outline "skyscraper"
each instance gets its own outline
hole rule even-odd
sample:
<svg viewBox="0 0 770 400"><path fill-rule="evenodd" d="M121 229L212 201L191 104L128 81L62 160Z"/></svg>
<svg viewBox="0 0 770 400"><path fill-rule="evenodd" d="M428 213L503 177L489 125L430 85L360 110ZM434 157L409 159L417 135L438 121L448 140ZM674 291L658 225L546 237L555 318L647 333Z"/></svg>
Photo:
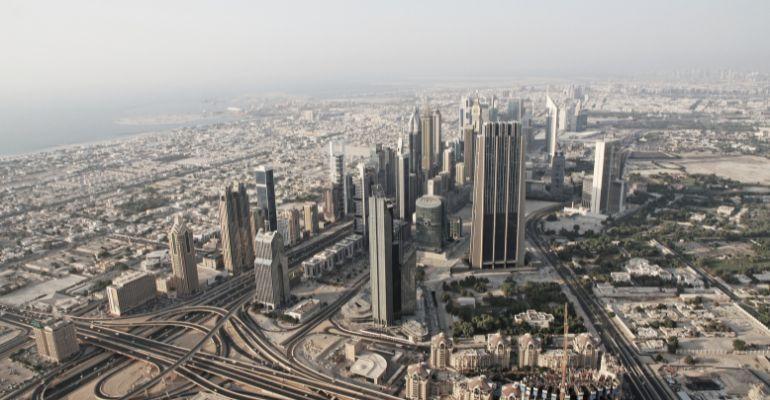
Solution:
<svg viewBox="0 0 770 400"><path fill-rule="evenodd" d="M138 271L130 271L112 280L112 284L105 289L107 295L110 315L121 316L130 310L140 306L156 297L156 280L154 276L146 272Z"/></svg>
<svg viewBox="0 0 770 400"><path fill-rule="evenodd" d="M280 233L275 231L261 231L256 234L255 259L254 264L256 288L255 293L255 301L269 309L279 308L288 302L290 295L290 290L288 272L288 261L284 250L283 239Z"/></svg>
<svg viewBox="0 0 770 400"><path fill-rule="evenodd" d="M397 299L397 303L394 307L396 317L399 318L406 315L411 315L415 312L416 306L416 250L412 242L411 231L410 224L402 220L394 219L393 224L393 240L392 245L394 265L394 281L396 285L394 289L394 295Z"/></svg>
<svg viewBox="0 0 770 400"><path fill-rule="evenodd" d="M257 202L258 206L264 210L265 220L266 221L265 226L267 230L273 231L277 229L277 216L275 194L273 169L263 166L257 168L255 175L256 181L256 186Z"/></svg>
<svg viewBox="0 0 770 400"><path fill-rule="evenodd" d="M547 116L546 123L546 145L545 149L549 160L552 160L555 155L557 147L557 138L558 132L563 128L560 124L560 114L564 114L549 95L546 99Z"/></svg>
<svg viewBox="0 0 770 400"><path fill-rule="evenodd" d="M374 323L382 325L391 325L395 320L394 276L392 244L393 240L393 221L392 210L387 203L387 199L381 195L374 195L369 198L369 242L371 299L372 315Z"/></svg>
<svg viewBox="0 0 770 400"><path fill-rule="evenodd" d="M278 226L284 240L284 244L287 246L293 246L299 243L301 239L300 216L299 210L293 207L289 207L281 210L278 220Z"/></svg>
<svg viewBox="0 0 770 400"><path fill-rule="evenodd" d="M415 244L420 250L439 253L443 251L449 233L447 215L445 202L443 197L430 195L426 195L417 199L416 208L416 227Z"/></svg>
<svg viewBox="0 0 770 400"><path fill-rule="evenodd" d="M221 233L222 254L225 268L229 273L236 274L240 273L243 269L248 268L253 264L253 241L251 229L251 216L248 195L244 184L238 183L237 190L233 190L233 185L226 186L220 197L219 213Z"/></svg>
<svg viewBox="0 0 770 400"><path fill-rule="evenodd" d="M396 201L398 218L407 221L411 221L412 207L410 192L409 154L400 154L397 156L396 169Z"/></svg>
<svg viewBox="0 0 770 400"><path fill-rule="evenodd" d="M480 102L480 99L476 98L474 101L471 111L471 126L477 135L481 132L483 124L486 120L484 118L485 111Z"/></svg>
<svg viewBox="0 0 770 400"><path fill-rule="evenodd" d="M371 300L373 321L377 324L388 326L392 324L400 316L413 313L416 306L416 293L415 280L416 254L411 242L409 225L403 221L394 219L392 206L388 202L382 191L376 188L369 200L369 235Z"/></svg>
<svg viewBox="0 0 770 400"><path fill-rule="evenodd" d="M265 219L264 210L260 208L255 206L251 211L250 225L251 233L254 234L260 230L265 230Z"/></svg>
<svg viewBox="0 0 770 400"><path fill-rule="evenodd" d="M508 108L507 113L509 119L521 122L523 125L523 117L525 113L524 99L518 99L508 98Z"/></svg>
<svg viewBox="0 0 770 400"><path fill-rule="evenodd" d="M472 116L473 98L469 96L462 96L461 99L459 109L459 126L458 128L462 131L466 126L471 126L472 122Z"/></svg>
<svg viewBox="0 0 770 400"><path fill-rule="evenodd" d="M344 207L343 198L344 194L342 184L331 184L325 189L324 196L324 215L326 220L333 223L338 221L344 216Z"/></svg>
<svg viewBox="0 0 770 400"><path fill-rule="evenodd" d="M453 148L446 148L443 152L442 172L449 174L450 178L450 186L454 186L455 176L455 162L456 164L455 156L455 152Z"/></svg>
<svg viewBox="0 0 770 400"><path fill-rule="evenodd" d="M499 268L523 266L524 258L523 240L524 236L524 197L525 193L524 166L524 158L525 142L518 122L497 122L484 124L483 133L476 137L476 163L473 196L472 226L470 251L471 263L474 268Z"/></svg>
<svg viewBox="0 0 770 400"><path fill-rule="evenodd" d="M305 231L314 236L319 233L318 207L315 202L306 202L303 207L304 221L304 225Z"/></svg>
<svg viewBox="0 0 770 400"><path fill-rule="evenodd" d="M464 174L464 183L470 183L473 181L473 172L475 164L475 132L473 126L468 126L463 129L464 154L463 152Z"/></svg>
<svg viewBox="0 0 770 400"><path fill-rule="evenodd" d="M60 362L68 358L78 352L80 348L77 340L75 324L69 320L56 320L45 324L33 323L37 350L39 355L55 362Z"/></svg>
<svg viewBox="0 0 770 400"><path fill-rule="evenodd" d="M623 171L625 164L625 155L621 150L621 143L617 140L601 140L596 142L594 161L594 165L593 180L591 188L591 213L596 214L612 215L623 211L625 206L625 198L626 186L623 177Z"/></svg>
<svg viewBox="0 0 770 400"><path fill-rule="evenodd" d="M439 109L435 109L432 115L433 121L432 126L433 130L432 134L433 138L433 148L432 148L434 164L438 167L441 166L442 161L441 158L443 150L443 144L441 124L442 122L442 117Z"/></svg>
<svg viewBox="0 0 770 400"><path fill-rule="evenodd" d="M420 165L424 179L427 180L434 176L435 169L434 167L436 162L435 155L435 150L434 139L435 141L434 126L435 120L429 109L428 111L422 114L420 118L421 142L421 147L422 157Z"/></svg>
<svg viewBox="0 0 770 400"><path fill-rule="evenodd" d="M340 149L336 147L334 142L330 142L330 182L333 184L343 184L344 174L344 146Z"/></svg>
<svg viewBox="0 0 770 400"><path fill-rule="evenodd" d="M460 162L455 164L455 186L459 187L464 185L466 183L465 174L465 166L464 162Z"/></svg>
<svg viewBox="0 0 770 400"><path fill-rule="evenodd" d="M191 294L198 290L198 276L196 263L195 250L192 232L186 225L181 216L176 216L173 225L169 234L169 250L176 291L179 296L186 296Z"/></svg>
<svg viewBox="0 0 770 400"><path fill-rule="evenodd" d="M414 174L414 183L416 190L413 197L416 198L417 194L422 193L422 144L421 121L419 110L415 106L413 113L410 117L407 136L408 142L410 166L410 174Z"/></svg>
<svg viewBox="0 0 770 400"><path fill-rule="evenodd" d="M372 192L372 186L376 184L376 171L373 166L365 163L359 163L358 167L359 173L359 177L358 182L355 186L355 190L353 199L355 206L354 230L364 236L368 234L367 226L369 221L368 214L369 210L368 205L369 198Z"/></svg>
<svg viewBox="0 0 770 400"><path fill-rule="evenodd" d="M377 144L372 149L370 153L370 164L376 170L376 181L382 188L385 194L390 197L395 196L396 187L395 178L395 170L396 156L393 149Z"/></svg>
<svg viewBox="0 0 770 400"><path fill-rule="evenodd" d="M559 151L556 154L551 164L551 181L550 192L553 197L557 199L561 199L563 195L564 189L565 165L565 157L563 152Z"/></svg>
<svg viewBox="0 0 770 400"><path fill-rule="evenodd" d="M353 199L355 190L354 184L353 177L350 173L346 173L344 177L344 182L341 189L343 198L342 203L342 211L341 217L344 217L348 215L353 215L355 212L355 207Z"/></svg>

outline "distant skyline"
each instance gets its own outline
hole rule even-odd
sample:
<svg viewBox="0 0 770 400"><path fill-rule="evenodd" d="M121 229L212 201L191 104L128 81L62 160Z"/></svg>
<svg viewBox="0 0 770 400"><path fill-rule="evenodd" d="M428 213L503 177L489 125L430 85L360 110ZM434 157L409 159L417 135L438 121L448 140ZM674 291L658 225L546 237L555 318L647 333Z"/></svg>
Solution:
<svg viewBox="0 0 770 400"><path fill-rule="evenodd" d="M770 2L762 0L620 1L589 0L561 1L497 1L471 2L449 1L400 1L374 2L337 0L323 1L132 1L126 2L5 0L0 5L0 45L4 57L0 69L0 141L13 140L21 135L44 136L47 129L90 118L101 119L98 109L139 105L179 98L200 99L207 95L314 86L348 85L409 80L502 78L528 75L562 77L642 74L692 68L770 71Z"/></svg>

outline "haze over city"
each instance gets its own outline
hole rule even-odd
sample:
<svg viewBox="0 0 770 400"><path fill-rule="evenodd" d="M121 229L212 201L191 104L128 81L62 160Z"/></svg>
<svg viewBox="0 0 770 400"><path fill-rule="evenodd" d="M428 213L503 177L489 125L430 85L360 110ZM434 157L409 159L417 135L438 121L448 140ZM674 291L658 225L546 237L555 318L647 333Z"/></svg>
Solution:
<svg viewBox="0 0 770 400"><path fill-rule="evenodd" d="M770 399L770 1L429 1L155 2L7 1L0 4L0 286L0 399L379 400L653 400Z"/></svg>
<svg viewBox="0 0 770 400"><path fill-rule="evenodd" d="M5 61L0 66L0 116L4 154L101 137L97 131L109 125L82 124L82 115L97 120L108 114L117 119L137 106L157 106L158 98L190 103L212 96L291 90L312 93L316 90L379 83L425 83L462 80L515 79L526 77L603 77L648 74L695 68L731 68L767 71L770 61L770 28L767 23L770 6L764 1L658 1L630 2L604 1L493 1L474 4L457 1L394 2L314 1L282 2L133 1L129 3L95 3L87 1L33 2L10 0L0 5L0 39ZM493 62L484 62L484 54L495 54ZM54 132L54 126L68 134Z"/></svg>

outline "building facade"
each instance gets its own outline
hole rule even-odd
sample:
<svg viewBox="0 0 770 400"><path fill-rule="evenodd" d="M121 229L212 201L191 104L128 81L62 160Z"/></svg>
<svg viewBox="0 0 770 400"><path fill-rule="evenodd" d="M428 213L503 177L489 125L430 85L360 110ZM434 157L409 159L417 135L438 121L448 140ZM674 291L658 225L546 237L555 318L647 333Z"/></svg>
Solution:
<svg viewBox="0 0 770 400"><path fill-rule="evenodd" d="M546 108L547 112L546 121L546 147L545 147L549 160L553 159L557 150L557 139L559 131L563 130L564 127L561 121L564 114L564 110L559 108L550 96L546 96Z"/></svg>
<svg viewBox="0 0 770 400"><path fill-rule="evenodd" d="M565 163L565 157L563 152L558 151L551 163L551 171L550 194L556 199L561 199L564 194Z"/></svg>
<svg viewBox="0 0 770 400"><path fill-rule="evenodd" d="M265 166L259 166L255 173L257 205L264 210L265 220L265 226L267 230L273 231L277 229L277 212L276 205L273 169Z"/></svg>
<svg viewBox="0 0 770 400"><path fill-rule="evenodd" d="M34 329L36 346L39 355L50 360L58 363L63 361L79 351L79 344L77 338L75 325L70 320L59 320L53 322L37 325Z"/></svg>
<svg viewBox="0 0 770 400"><path fill-rule="evenodd" d="M442 252L448 236L447 210L443 197L427 195L419 198L416 203L416 227L415 244L418 249L434 252Z"/></svg>
<svg viewBox="0 0 770 400"><path fill-rule="evenodd" d="M405 378L405 398L408 400L429 400L431 393L431 381L430 372L425 363L416 363L408 366Z"/></svg>
<svg viewBox="0 0 770 400"><path fill-rule="evenodd" d="M318 207L316 203L312 202L306 202L303 206L304 222L304 226L305 230L309 235L314 236L318 234L320 230L319 228Z"/></svg>
<svg viewBox="0 0 770 400"><path fill-rule="evenodd" d="M391 325L395 322L397 305L396 294L396 283L399 277L394 274L393 233L393 221L392 208L388 205L386 197L378 194L370 197L368 201L369 209L369 233L370 279L371 295L372 317L375 324L384 325Z"/></svg>
<svg viewBox="0 0 770 400"><path fill-rule="evenodd" d="M169 234L169 250L174 280L174 285L179 296L187 296L197 291L199 287L195 250L192 233L185 223L181 216L177 216Z"/></svg>
<svg viewBox="0 0 770 400"><path fill-rule="evenodd" d="M255 293L255 301L269 309L276 309L282 307L288 302L290 295L290 290L288 272L288 260L285 253L283 239L280 233L275 231L262 231L257 233L256 238L255 258L254 265L256 286Z"/></svg>
<svg viewBox="0 0 770 400"><path fill-rule="evenodd" d="M106 290L109 306L109 313L115 316L121 316L130 310L140 306L155 298L156 294L156 280L154 276L146 272L132 271L114 279L113 284L108 286Z"/></svg>
<svg viewBox="0 0 770 400"><path fill-rule="evenodd" d="M302 232L300 221L300 213L298 209L292 207L283 209L280 211L278 221L278 230L282 235L285 246L293 246L301 242Z"/></svg>
<svg viewBox="0 0 770 400"><path fill-rule="evenodd" d="M617 140L602 140L596 142L594 161L593 181L591 190L591 213L596 214L611 215L623 212L625 208L626 184L623 178L623 171L625 164L625 155L621 150L621 143Z"/></svg>
<svg viewBox="0 0 770 400"><path fill-rule="evenodd" d="M518 367L520 368L537 366L540 352L542 348L542 343L539 338L538 338L528 333L518 337Z"/></svg>
<svg viewBox="0 0 770 400"><path fill-rule="evenodd" d="M411 222L414 205L412 201L412 197L410 191L410 179L409 164L410 162L408 154L398 154L396 164L396 193L397 217L400 219Z"/></svg>
<svg viewBox="0 0 770 400"><path fill-rule="evenodd" d="M245 185L241 183L235 186L231 185L226 186L220 197L219 212L221 235L222 254L225 268L230 274L238 274L243 270L250 267L253 263L253 239L251 229L251 216L248 196Z"/></svg>
<svg viewBox="0 0 770 400"><path fill-rule="evenodd" d="M513 349L510 338L499 333L490 334L485 337L481 336L481 341L475 339L456 342L446 337L442 331L431 338L429 362L430 367L437 370L451 369L462 374L477 372L492 368L504 370L510 369Z"/></svg>
<svg viewBox="0 0 770 400"><path fill-rule="evenodd" d="M355 208L354 231L366 237L369 232L368 226L369 218L368 202L372 192L372 188L377 182L376 177L377 175L376 170L372 165L365 163L359 163L358 167L359 175L358 183L355 186L353 198Z"/></svg>
<svg viewBox="0 0 770 400"><path fill-rule="evenodd" d="M494 395L495 389L494 383L488 380L484 374L476 377L460 379L455 381L452 390L452 400L492 400Z"/></svg>
<svg viewBox="0 0 770 400"><path fill-rule="evenodd" d="M484 124L483 134L476 136L476 164L473 194L473 205L470 252L472 268L494 268L523 267L525 253L523 243L524 236L525 176L524 157L525 145L519 122L497 122Z"/></svg>
<svg viewBox="0 0 770 400"><path fill-rule="evenodd" d="M435 132L434 120L432 112L429 109L420 116L421 136L421 143L422 157L420 165L424 179L430 179L436 173L436 158L434 141L436 137Z"/></svg>

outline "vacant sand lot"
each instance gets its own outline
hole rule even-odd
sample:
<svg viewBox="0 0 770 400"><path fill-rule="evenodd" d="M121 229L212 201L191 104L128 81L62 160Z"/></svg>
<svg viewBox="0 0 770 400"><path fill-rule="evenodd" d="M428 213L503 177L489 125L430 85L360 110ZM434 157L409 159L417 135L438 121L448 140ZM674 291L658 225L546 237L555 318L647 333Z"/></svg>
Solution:
<svg viewBox="0 0 770 400"><path fill-rule="evenodd" d="M689 174L713 174L745 183L753 183L765 185L770 185L770 160L763 157L753 156L724 156L702 155L693 156L683 155L683 159L669 162L684 167Z"/></svg>

